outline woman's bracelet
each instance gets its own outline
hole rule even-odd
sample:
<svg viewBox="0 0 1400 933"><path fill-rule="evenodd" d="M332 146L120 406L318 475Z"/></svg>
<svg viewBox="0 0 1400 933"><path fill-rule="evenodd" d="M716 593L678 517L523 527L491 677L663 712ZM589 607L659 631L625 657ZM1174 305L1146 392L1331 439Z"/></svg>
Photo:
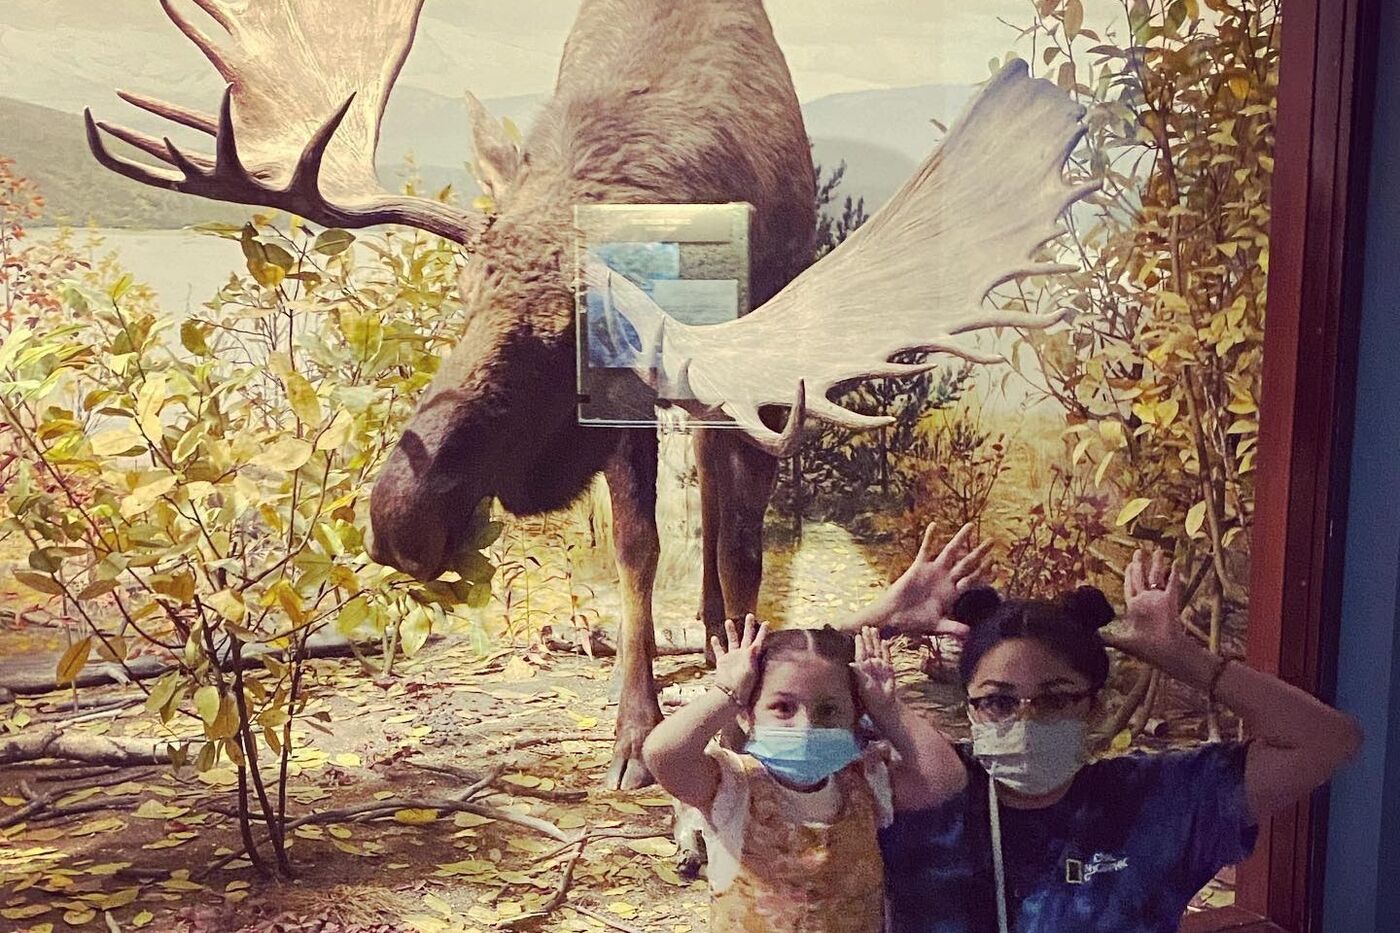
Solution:
<svg viewBox="0 0 1400 933"><path fill-rule="evenodd" d="M712 685L727 696L731 705L738 709L743 709L744 705L734 690L727 685L717 681Z"/></svg>

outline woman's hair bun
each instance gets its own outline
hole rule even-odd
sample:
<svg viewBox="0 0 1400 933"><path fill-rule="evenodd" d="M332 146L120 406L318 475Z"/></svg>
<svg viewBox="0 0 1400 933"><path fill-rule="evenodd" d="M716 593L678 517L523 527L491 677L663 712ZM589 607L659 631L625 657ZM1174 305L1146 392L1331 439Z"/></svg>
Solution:
<svg viewBox="0 0 1400 933"><path fill-rule="evenodd" d="M985 585L968 589L959 594L950 611L950 619L969 626L975 626L991 617L1002 604L1002 599L994 588Z"/></svg>
<svg viewBox="0 0 1400 933"><path fill-rule="evenodd" d="M1081 586L1064 594L1058 600L1059 605L1072 620L1089 630L1096 630L1105 626L1114 620L1116 612L1102 591L1093 586Z"/></svg>

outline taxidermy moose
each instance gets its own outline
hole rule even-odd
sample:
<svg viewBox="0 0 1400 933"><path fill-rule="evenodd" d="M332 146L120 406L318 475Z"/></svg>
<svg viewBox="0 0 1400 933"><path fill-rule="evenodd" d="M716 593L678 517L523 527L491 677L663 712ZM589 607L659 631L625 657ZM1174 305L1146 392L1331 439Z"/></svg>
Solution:
<svg viewBox="0 0 1400 933"><path fill-rule="evenodd" d="M781 457L796 448L807 416L850 428L878 428L888 420L852 413L828 399L838 384L919 373L930 366L892 363L899 354L947 352L987 364L996 360L957 346L954 337L981 328L1049 326L1059 318L984 309L988 290L1020 276L1062 270L1033 260L1038 248L1059 234L1060 213L1094 186L1071 187L1061 172L1082 131L1080 107L1014 62L992 79L949 135L893 200L831 254L810 269L815 225L814 171L797 97L760 0L584 0L563 53L555 91L519 148L469 95L479 175L495 206L491 216L382 189L375 176L374 157L384 105L412 43L423 0L187 0L209 18L160 0L170 18L207 56L228 84L217 116L122 92L125 101L213 137L213 156L189 154L170 142L87 118L88 143L102 165L144 183L210 198L281 209L330 227L406 224L457 241L470 253L459 286L469 316L459 344L426 392L374 487L370 503L374 558L426 580L438 576L452 557L477 502L491 496L519 516L562 508L603 471L612 498L624 610L618 657L621 689L611 785L632 789L650 780L639 758L643 740L660 717L652 673L652 589L660 550L655 511L658 442L654 431L584 428L577 423L574 288L579 277L608 286L635 326L659 347L652 382L686 383L698 404L723 409L743 430L698 430L695 440L702 495L703 585L700 615L708 632L756 607L762 564L761 526ZM572 208L580 203L751 203L751 290L756 311L736 321L702 328L682 328L604 268L575 268ZM155 168L112 153L104 132L165 163Z"/></svg>

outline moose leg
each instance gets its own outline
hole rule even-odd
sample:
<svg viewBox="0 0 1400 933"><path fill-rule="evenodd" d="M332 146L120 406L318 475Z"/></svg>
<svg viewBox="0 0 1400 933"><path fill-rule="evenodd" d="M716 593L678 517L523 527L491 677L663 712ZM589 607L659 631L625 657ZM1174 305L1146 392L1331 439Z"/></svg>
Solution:
<svg viewBox="0 0 1400 933"><path fill-rule="evenodd" d="M723 638L723 623L725 619L725 603L719 568L718 545L722 520L720 514L721 502L724 492L715 469L709 467L707 458L715 455L707 441L717 431L697 431L693 442L696 455L701 501L702 537L702 584L700 608L697 617L704 625L703 649L706 666L714 668L715 658L710 638L717 635Z"/></svg>
<svg viewBox="0 0 1400 933"><path fill-rule="evenodd" d="M658 444L654 432L629 431L605 471L612 504L615 546L623 605L616 663L619 690L614 757L606 779L610 787L630 790L650 784L651 779L642 762L642 746L649 732L662 719L651 668L655 649L652 609L652 598L660 548L655 512Z"/></svg>
<svg viewBox="0 0 1400 933"><path fill-rule="evenodd" d="M705 539L702 614L707 636L721 634L725 619L741 619L745 614L756 610L763 566L763 521L777 478L777 460L740 437L738 432L722 430L699 430L696 436L697 461L700 478ZM714 661L707 650L707 661Z"/></svg>

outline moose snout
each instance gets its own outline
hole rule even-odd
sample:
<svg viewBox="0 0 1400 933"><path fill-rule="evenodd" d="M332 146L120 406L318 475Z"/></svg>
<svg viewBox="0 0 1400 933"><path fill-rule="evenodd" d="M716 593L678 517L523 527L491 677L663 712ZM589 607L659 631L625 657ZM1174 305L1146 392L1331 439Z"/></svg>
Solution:
<svg viewBox="0 0 1400 933"><path fill-rule="evenodd" d="M389 527L392 523L381 521L374 515L372 495L371 525L366 542L369 555L377 563L397 569L425 582L439 577L445 563L445 550L440 532L430 526L404 530ZM399 542L409 542L406 547Z"/></svg>
<svg viewBox="0 0 1400 933"><path fill-rule="evenodd" d="M434 580L443 570L450 553L450 536L441 510L423 494L422 483L393 469L395 456L391 456L390 461L375 484L370 496L370 531L366 544L370 557L378 563L398 569L422 581Z"/></svg>

